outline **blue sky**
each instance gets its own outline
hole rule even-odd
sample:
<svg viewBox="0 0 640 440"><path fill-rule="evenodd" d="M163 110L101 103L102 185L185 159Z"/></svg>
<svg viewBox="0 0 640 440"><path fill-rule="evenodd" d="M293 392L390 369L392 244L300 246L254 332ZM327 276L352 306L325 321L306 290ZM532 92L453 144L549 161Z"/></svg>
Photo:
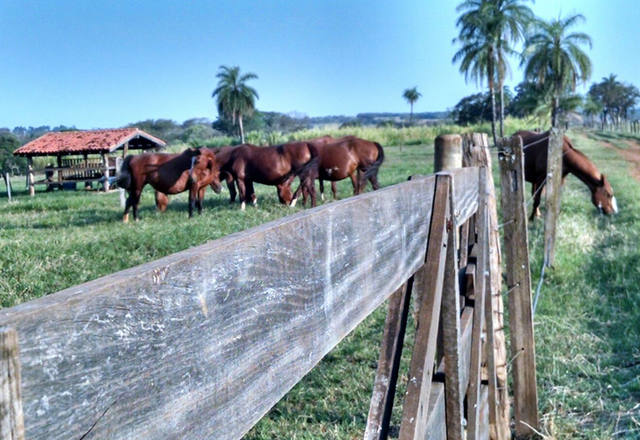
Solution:
<svg viewBox="0 0 640 440"><path fill-rule="evenodd" d="M335 114L354 115L359 112L408 111L408 106L401 96L403 89L414 86L423 94L414 111L436 111L453 107L462 97L480 90L474 83L467 84L451 60L456 49L451 42L457 33L455 26L457 0L322 0L114 1L46 1L0 0L0 127L71 124L81 128L115 127L147 118L170 118L179 122L192 117L217 117L211 94L216 82L215 75L219 65L239 65L243 71L255 72L260 78L251 83L259 91L258 109L286 112L297 111L313 116ZM538 0L531 6L536 14L546 19L580 11L588 20L578 28L592 35L593 82L613 72L623 81L639 84L640 61L637 56L640 16L637 0ZM514 59L511 86L523 79Z"/></svg>

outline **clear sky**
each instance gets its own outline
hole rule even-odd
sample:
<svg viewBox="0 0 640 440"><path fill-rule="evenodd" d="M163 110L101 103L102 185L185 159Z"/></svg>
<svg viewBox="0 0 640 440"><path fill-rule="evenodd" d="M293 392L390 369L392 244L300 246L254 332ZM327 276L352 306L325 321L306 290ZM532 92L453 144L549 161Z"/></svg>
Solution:
<svg viewBox="0 0 640 440"><path fill-rule="evenodd" d="M0 127L71 124L81 128L116 127L143 119L170 118L179 122L192 117L217 117L211 93L216 83L215 75L219 65L239 65L242 71L255 72L260 78L251 82L260 94L258 109L285 112L296 111L313 116L335 114L354 115L360 112L408 112L408 106L401 96L404 89L416 85L423 96L415 105L415 112L444 110L452 107L464 96L479 91L475 84L467 84L452 62L457 0L225 0L207 1L139 0L58 0L54 1L0 0ZM637 50L640 39L640 11L637 0L539 0L530 5L536 14L546 19L580 11L588 20L577 28L592 35L593 82L613 72L623 81L639 84L640 59ZM511 87L523 78L514 60Z"/></svg>

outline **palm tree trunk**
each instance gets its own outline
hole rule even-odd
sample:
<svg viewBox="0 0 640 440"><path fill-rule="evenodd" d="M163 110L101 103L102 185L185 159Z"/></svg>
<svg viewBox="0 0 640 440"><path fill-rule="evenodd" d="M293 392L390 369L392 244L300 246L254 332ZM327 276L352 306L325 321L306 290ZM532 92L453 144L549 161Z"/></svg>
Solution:
<svg viewBox="0 0 640 440"><path fill-rule="evenodd" d="M500 106L499 125L499 129L500 137L504 137L504 89L503 80L501 77L499 86L500 88Z"/></svg>
<svg viewBox="0 0 640 440"><path fill-rule="evenodd" d="M239 114L238 119L240 131L241 139L241 143L244 144L245 142L243 126L243 119L242 114Z"/></svg>
<svg viewBox="0 0 640 440"><path fill-rule="evenodd" d="M489 56L489 61L487 66L488 80L490 95L491 99L492 115L491 125L493 141L494 141L494 146L497 146L496 129L496 108L494 84L494 67L492 58L494 54L491 52Z"/></svg>
<svg viewBox="0 0 640 440"><path fill-rule="evenodd" d="M411 107L410 114L410 125L411 125L413 117L413 102L411 102L410 107Z"/></svg>

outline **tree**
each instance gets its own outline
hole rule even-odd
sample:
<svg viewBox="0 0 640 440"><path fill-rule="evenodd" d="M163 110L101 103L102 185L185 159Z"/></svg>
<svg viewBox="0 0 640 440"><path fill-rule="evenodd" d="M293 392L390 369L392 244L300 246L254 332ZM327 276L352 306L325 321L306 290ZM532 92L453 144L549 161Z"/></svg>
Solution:
<svg viewBox="0 0 640 440"><path fill-rule="evenodd" d="M613 124L617 124L623 119L628 119L630 111L633 108L640 97L640 93L636 87L632 85L623 83L617 80L615 74L610 74L609 77L602 78L602 82L592 85L588 93L589 97L600 106L602 123L606 123L608 118Z"/></svg>
<svg viewBox="0 0 640 440"><path fill-rule="evenodd" d="M10 171L15 168L23 169L26 168L26 159L13 155L13 152L22 145L15 135L7 131L2 131L0 134L0 176L2 172Z"/></svg>
<svg viewBox="0 0 640 440"><path fill-rule="evenodd" d="M495 123L496 119L495 90L496 81L500 91L500 135L503 136L504 105L504 79L509 70L507 56L515 53L509 43L516 43L524 37L524 30L533 17L531 10L522 4L522 0L466 0L457 7L457 11L462 13L456 23L460 30L459 36L455 41L462 43L462 48L454 55L453 62L461 61L460 71L465 74L465 79L472 78L481 83L486 77L491 98L492 120L492 134L496 143Z"/></svg>
<svg viewBox="0 0 640 440"><path fill-rule="evenodd" d="M492 113L491 104L491 99L489 93L485 92L467 96L461 99L456 105L451 112L451 116L457 124L465 125L483 122L487 121L490 122ZM508 88L505 88L504 97L507 107L507 113L510 107L509 104L512 98L512 95Z"/></svg>
<svg viewBox="0 0 640 440"><path fill-rule="evenodd" d="M238 66L230 67L221 65L216 76L219 80L216 88L212 94L212 98L216 99L217 108L221 117L231 119L233 125L238 124L242 143L244 143L244 138L243 117L253 114L255 107L255 100L259 98L256 90L245 83L248 81L259 77L253 73L240 74L240 69Z"/></svg>
<svg viewBox="0 0 640 440"><path fill-rule="evenodd" d="M588 56L579 46L585 45L592 46L591 39L587 34L580 32L571 32L568 30L580 21L584 21L584 17L578 14L565 18L554 19L549 22L537 21L535 32L526 41L521 64L525 66L525 78L536 82L551 94L551 125L556 128L561 108L560 103L562 98L575 91L577 84L587 81L591 74L591 62Z"/></svg>
<svg viewBox="0 0 640 440"><path fill-rule="evenodd" d="M421 93L417 91L417 85L416 87L405 89L403 93L403 97L410 105L411 110L410 111L410 123L412 122L413 116L413 107L414 103L423 95Z"/></svg>

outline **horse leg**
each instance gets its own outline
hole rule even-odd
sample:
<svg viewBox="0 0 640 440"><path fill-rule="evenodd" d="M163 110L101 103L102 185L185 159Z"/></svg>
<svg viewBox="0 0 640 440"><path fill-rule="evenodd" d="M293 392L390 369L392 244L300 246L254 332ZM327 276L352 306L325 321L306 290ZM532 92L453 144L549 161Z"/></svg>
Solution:
<svg viewBox="0 0 640 440"><path fill-rule="evenodd" d="M376 190L380 188L379 183L377 179L377 171L375 174L369 177L369 180L374 190Z"/></svg>
<svg viewBox="0 0 640 440"><path fill-rule="evenodd" d="M354 191L354 195L358 195L360 192L359 177L356 172L355 169L349 176L351 179Z"/></svg>
<svg viewBox="0 0 640 440"><path fill-rule="evenodd" d="M196 206L198 210L198 214L200 215L202 213L204 196L206 187L205 185L204 187L200 188L197 193Z"/></svg>
<svg viewBox="0 0 640 440"><path fill-rule="evenodd" d="M156 190L155 193L155 200L156 206L158 211L162 212L166 211L167 205L168 207L169 200L167 195Z"/></svg>
<svg viewBox="0 0 640 440"><path fill-rule="evenodd" d="M135 190L132 196L133 196L132 200L133 216L135 221L139 221L138 212L138 207L140 199L141 193L141 189L139 190ZM128 221L128 217L127 215L127 219Z"/></svg>
<svg viewBox="0 0 640 440"><path fill-rule="evenodd" d="M540 203L541 199L541 192L543 181L539 181L532 183L532 187L533 203L532 212L530 217L530 221L533 222L536 217L541 217L541 214L539 208Z"/></svg>
<svg viewBox="0 0 640 440"><path fill-rule="evenodd" d="M324 201L324 184L322 179L319 179L319 187L321 196L321 200Z"/></svg>
<svg viewBox="0 0 640 440"><path fill-rule="evenodd" d="M247 197L247 202L251 202L254 206L257 206L257 197L254 190L253 181L249 180L246 181Z"/></svg>
<svg viewBox="0 0 640 440"><path fill-rule="evenodd" d="M195 207L196 203L197 193L198 191L196 187L195 183L193 183L190 188L189 191L188 213L189 218L193 218L193 211Z"/></svg>
<svg viewBox="0 0 640 440"><path fill-rule="evenodd" d="M231 175L228 175L226 182L229 191L230 197L230 203L234 203L236 198L237 193L236 190L233 178Z"/></svg>
<svg viewBox="0 0 640 440"><path fill-rule="evenodd" d="M239 198L241 202L241 210L244 211L246 206L246 189L245 182L243 178L237 178L236 181L237 187L238 185Z"/></svg>
<svg viewBox="0 0 640 440"><path fill-rule="evenodd" d="M337 189L337 182L333 181L331 181L331 188L334 200L338 200Z"/></svg>

